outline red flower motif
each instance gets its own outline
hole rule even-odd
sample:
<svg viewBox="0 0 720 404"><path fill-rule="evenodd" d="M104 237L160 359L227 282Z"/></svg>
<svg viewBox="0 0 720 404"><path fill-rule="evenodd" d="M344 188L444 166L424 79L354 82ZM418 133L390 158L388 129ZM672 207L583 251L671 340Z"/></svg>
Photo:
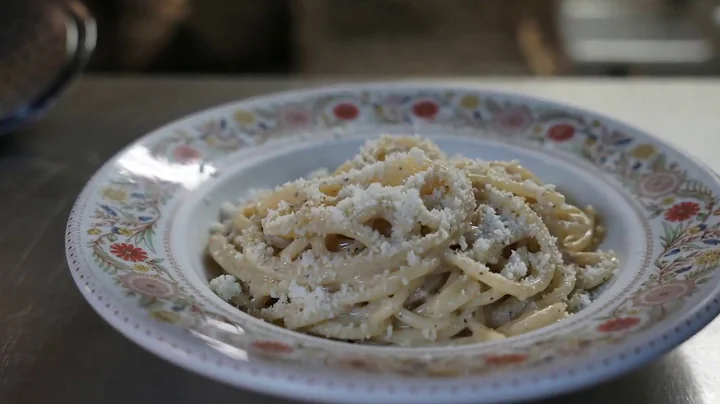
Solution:
<svg viewBox="0 0 720 404"><path fill-rule="evenodd" d="M189 146L185 145L177 146L173 151L173 155L176 161L182 163L186 163L194 161L200 158L200 153L195 149Z"/></svg>
<svg viewBox="0 0 720 404"><path fill-rule="evenodd" d="M678 222L687 220L694 216L698 214L700 210L700 205L696 203L692 202L684 202L673 205L666 211L664 216L667 221Z"/></svg>
<svg viewBox="0 0 720 404"><path fill-rule="evenodd" d="M608 320L597 327L597 331L605 333L615 332L627 330L633 328L641 323L641 319L637 317L622 317Z"/></svg>
<svg viewBox="0 0 720 404"><path fill-rule="evenodd" d="M548 129L547 133L547 137L552 140L556 142L563 142L572 139L575 133L575 127L570 124L557 124Z"/></svg>
<svg viewBox="0 0 720 404"><path fill-rule="evenodd" d="M501 354L499 355L492 355L485 358L485 362L490 365L498 366L516 364L522 363L528 359L528 355L524 354Z"/></svg>
<svg viewBox="0 0 720 404"><path fill-rule="evenodd" d="M138 262L145 261L148 257L147 253L141 248L135 246L131 244L121 243L116 243L111 245L110 252L114 255L126 261Z"/></svg>
<svg viewBox="0 0 720 404"><path fill-rule="evenodd" d="M413 114L419 117L427 119L434 119L438 113L439 109L438 105L434 102L430 101L421 101L416 103L412 106L412 110Z"/></svg>
<svg viewBox="0 0 720 404"><path fill-rule="evenodd" d="M260 340L258 341L253 341L251 344L252 348L262 353L269 354L288 354L293 352L294 350L292 347L284 343L276 341L264 340Z"/></svg>
<svg viewBox="0 0 720 404"><path fill-rule="evenodd" d="M515 106L496 113L493 118L493 128L500 134L504 134L508 135L522 132L531 126L533 120L529 108Z"/></svg>
<svg viewBox="0 0 720 404"><path fill-rule="evenodd" d="M337 105L333 109L333 113L338 119L348 121L353 120L357 118L359 114L359 110L354 104L348 103L342 103Z"/></svg>

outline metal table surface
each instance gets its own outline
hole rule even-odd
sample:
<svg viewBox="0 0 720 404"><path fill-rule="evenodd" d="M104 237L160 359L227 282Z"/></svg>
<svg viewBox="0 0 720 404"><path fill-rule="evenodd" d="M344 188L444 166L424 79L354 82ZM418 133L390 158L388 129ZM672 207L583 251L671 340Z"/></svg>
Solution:
<svg viewBox="0 0 720 404"><path fill-rule="evenodd" d="M0 138L0 376L0 403L190 403L290 403L284 400L233 389L178 368L144 351L108 326L83 299L73 283L65 262L63 236L68 211L84 183L106 159L136 138L166 122L208 106L263 93L312 86L319 82L277 79L194 79L89 77L78 82L45 119L20 133ZM538 95L572 103L610 114L677 144L719 171L720 129L720 81L650 81L482 79L462 81L476 85ZM720 319L665 357L611 382L544 402L596 404L623 400L637 404L720 403Z"/></svg>

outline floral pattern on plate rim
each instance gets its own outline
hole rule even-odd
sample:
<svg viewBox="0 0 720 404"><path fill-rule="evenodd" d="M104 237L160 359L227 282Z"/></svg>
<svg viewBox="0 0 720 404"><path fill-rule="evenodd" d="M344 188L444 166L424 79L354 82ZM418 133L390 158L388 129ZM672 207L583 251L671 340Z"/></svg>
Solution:
<svg viewBox="0 0 720 404"><path fill-rule="evenodd" d="M307 361L310 357L326 365L368 372L391 372L408 375L456 376L460 374L483 374L494 371L536 366L558 359L588 354L600 346L622 342L633 334L648 330L682 309L687 298L697 293L711 278L720 261L720 207L716 196L707 185L695 180L654 143L642 143L612 125L545 103L468 91L428 90L339 92L314 96L286 103L242 103L231 115L214 118L193 127L178 129L149 146L152 154L176 164L210 162L242 148L263 143L269 139L316 128L326 129L351 125L440 125L494 133L578 156L621 183L627 191L636 197L648 220L661 224L664 233L659 235L662 247L655 256L651 275L635 293L616 305L609 315L592 319L593 326L575 335L561 335L523 346L503 347L504 351L470 356L449 356L424 360L411 357L399 358L389 355L342 356L318 351L247 330L247 338L234 339L233 343L252 353L273 360ZM208 309L165 266L165 257L154 244L164 205L181 189L173 183L123 175L116 177L99 190L103 202L95 206L87 233L87 248L97 266L110 276L127 297L133 299L157 321L188 326L209 319L227 321L223 316Z"/></svg>

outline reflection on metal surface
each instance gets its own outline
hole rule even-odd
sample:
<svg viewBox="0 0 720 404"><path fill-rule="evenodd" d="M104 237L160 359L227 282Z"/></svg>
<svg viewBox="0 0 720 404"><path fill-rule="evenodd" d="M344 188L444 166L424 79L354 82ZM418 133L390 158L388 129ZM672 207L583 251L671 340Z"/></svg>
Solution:
<svg viewBox="0 0 720 404"><path fill-rule="evenodd" d="M642 383L647 389L647 395L653 402L662 403L695 403L710 404L710 402L704 400L699 390L699 386L694 377L692 369L688 364L683 355L678 352L674 352L664 357L657 368L657 379L648 376L653 374L646 374Z"/></svg>
<svg viewBox="0 0 720 404"><path fill-rule="evenodd" d="M675 350L661 359L650 364L639 370L601 385L571 394L538 402L537 404L604 404L617 402L637 404L718 404L717 397L708 392L705 388L704 381L697 378L696 369L688 363L687 355Z"/></svg>
<svg viewBox="0 0 720 404"><path fill-rule="evenodd" d="M201 183L217 173L215 167L202 161L190 162L184 164L172 163L152 155L146 146L134 146L117 160L117 164L123 169L132 174L143 177L180 184L188 189L193 189Z"/></svg>
<svg viewBox="0 0 720 404"><path fill-rule="evenodd" d="M693 381L692 386L696 396L700 397L702 403L720 403L720 375L716 364L720 363L720 352L718 348L720 341L720 321L716 320L708 326L680 348L680 353L684 361L687 365L687 369L689 376ZM682 386L677 386L678 389Z"/></svg>

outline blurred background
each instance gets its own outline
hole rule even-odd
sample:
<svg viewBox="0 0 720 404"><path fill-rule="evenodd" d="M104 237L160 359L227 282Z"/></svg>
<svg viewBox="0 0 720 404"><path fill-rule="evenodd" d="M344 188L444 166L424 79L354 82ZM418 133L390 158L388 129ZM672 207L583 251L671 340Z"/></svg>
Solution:
<svg viewBox="0 0 720 404"><path fill-rule="evenodd" d="M3 51L3 38L19 49L27 35L13 28L13 13L31 3L83 3L97 21L97 44L87 67L91 72L161 74L402 76L407 75L534 75L544 76L593 75L654 75L691 76L720 74L718 55L720 40L720 0L0 0L0 72L12 55ZM47 32L46 28L36 26L36 32Z"/></svg>
<svg viewBox="0 0 720 404"><path fill-rule="evenodd" d="M301 75L560 75L720 75L717 55L720 42L720 1L712 0L268 0L83 0L98 23L98 41L96 51L88 67L90 71L121 73L165 73Z"/></svg>

